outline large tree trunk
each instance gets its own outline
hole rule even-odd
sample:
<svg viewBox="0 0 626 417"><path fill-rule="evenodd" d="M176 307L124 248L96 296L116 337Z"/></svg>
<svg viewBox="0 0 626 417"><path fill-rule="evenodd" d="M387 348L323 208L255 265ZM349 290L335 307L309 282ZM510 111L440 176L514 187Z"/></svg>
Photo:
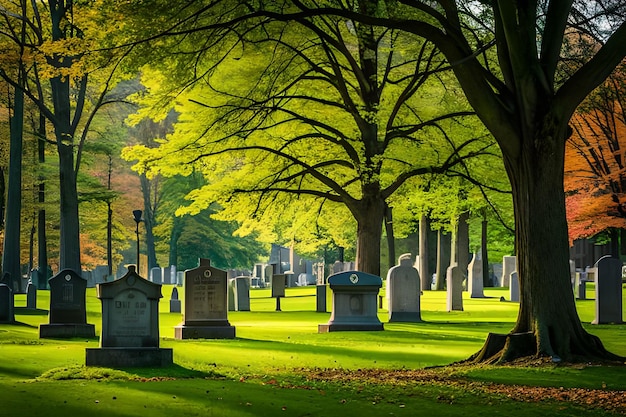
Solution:
<svg viewBox="0 0 626 417"><path fill-rule="evenodd" d="M69 77L59 75L50 79L52 99L54 110L54 117L53 121L59 159L60 207L60 255L59 263L61 269L68 268L80 273L81 269L80 252L79 218L78 198L74 160L74 141L75 127L72 123L72 113L70 83ZM65 39L70 35L65 28L65 20L72 17L67 15L71 12L71 3L51 1L49 3L52 28L52 37L54 41ZM51 64L57 68L69 68L71 61L68 57L53 56L49 59ZM79 111L78 107L75 111Z"/></svg>
<svg viewBox="0 0 626 417"><path fill-rule="evenodd" d="M508 361L525 356L550 356L555 361L574 360L578 357L605 359L618 359L618 357L606 351L597 337L589 334L583 329L577 312L570 282L568 240L563 187L564 147L561 142L565 136L565 128L552 125L546 116L543 125L548 127L535 132L536 137L541 136L541 140L526 140L515 158L505 155L505 163L512 185L515 217L518 272L520 279L520 307L516 326L507 337L489 337L482 351L477 354L474 359L493 362L498 361Z"/></svg>
<svg viewBox="0 0 626 417"><path fill-rule="evenodd" d="M385 201L379 198L363 198L358 204L358 210L353 210L353 214L357 222L356 270L380 276L380 246L382 235L382 226L384 214Z"/></svg>

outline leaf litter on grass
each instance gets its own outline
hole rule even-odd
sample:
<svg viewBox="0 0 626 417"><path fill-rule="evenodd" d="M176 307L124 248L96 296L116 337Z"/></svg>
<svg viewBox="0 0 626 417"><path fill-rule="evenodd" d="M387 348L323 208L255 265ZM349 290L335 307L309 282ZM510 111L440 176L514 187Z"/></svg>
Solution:
<svg viewBox="0 0 626 417"><path fill-rule="evenodd" d="M462 392L494 396L520 402L547 402L552 401L573 404L589 408L593 408L620 414L626 414L626 390L617 390L582 388L544 387L475 381L463 376L456 367L444 367L435 369L400 369L396 370L386 369L360 369L356 370L340 369L302 369L298 371L308 382L326 382L338 384L354 384L358 391L364 385L379 386L384 385L397 387L423 386L427 385L460 389ZM454 403L457 399L453 394L441 393L436 398L438 402Z"/></svg>

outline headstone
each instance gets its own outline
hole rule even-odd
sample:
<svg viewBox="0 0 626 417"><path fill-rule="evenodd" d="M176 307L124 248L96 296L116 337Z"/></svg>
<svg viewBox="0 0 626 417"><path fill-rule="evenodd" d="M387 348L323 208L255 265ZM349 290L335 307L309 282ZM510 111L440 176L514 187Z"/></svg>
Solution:
<svg viewBox="0 0 626 417"><path fill-rule="evenodd" d="M335 331L384 331L383 325L377 317L377 300L379 291L382 286L382 280L378 276L358 271L345 271L331 275L328 279L329 285L333 293L332 302L332 313L328 323L318 325L318 332L323 333Z"/></svg>
<svg viewBox="0 0 626 417"><path fill-rule="evenodd" d="M183 285L184 277L184 272L182 271L178 271L176 275L176 284L177 286L181 286Z"/></svg>
<svg viewBox="0 0 626 417"><path fill-rule="evenodd" d="M264 266L263 277L264 281L266 285L271 285L272 280L272 276L274 272L273 264L272 266L268 264Z"/></svg>
<svg viewBox="0 0 626 417"><path fill-rule="evenodd" d="M87 288L93 288L95 287L95 283L93 271L83 270L82 272L81 270L81 275L87 282Z"/></svg>
<svg viewBox="0 0 626 417"><path fill-rule="evenodd" d="M130 265L126 274L121 278L111 282L97 284L97 294L102 304L102 328L100 338L100 348L86 348L86 366L121 367L151 367L168 366L173 363L173 349L159 347L159 299L162 298L161 285L150 282L137 274L134 265Z"/></svg>
<svg viewBox="0 0 626 417"><path fill-rule="evenodd" d="M484 298L483 287L483 266L482 260L479 253L474 253L473 257L471 261L468 266L468 276L467 280L468 290L471 298Z"/></svg>
<svg viewBox="0 0 626 417"><path fill-rule="evenodd" d="M95 284L103 283L108 281L109 279L108 270L108 266L104 265L98 265L94 270L95 280Z"/></svg>
<svg viewBox="0 0 626 417"><path fill-rule="evenodd" d="M49 324L40 324L39 331L40 338L61 338L84 337L95 337L95 325L87 323L86 316L86 295L87 281L77 273L70 269L64 269L49 279L48 283L50 291Z"/></svg>
<svg viewBox="0 0 626 417"><path fill-rule="evenodd" d="M28 282L26 289L26 308L29 309L36 310L37 308L37 288L32 282Z"/></svg>
<svg viewBox="0 0 626 417"><path fill-rule="evenodd" d="M297 278L293 271L289 270L290 271L285 271L284 276L285 274L286 280L286 286L289 288L295 287Z"/></svg>
<svg viewBox="0 0 626 417"><path fill-rule="evenodd" d="M520 296L519 279L517 271L513 271L509 276L509 285L510 301L515 302L519 302L520 300Z"/></svg>
<svg viewBox="0 0 626 417"><path fill-rule="evenodd" d="M463 292L463 275L461 270L456 264L447 268L446 273L447 299L447 311L463 311L463 300L462 296Z"/></svg>
<svg viewBox="0 0 626 417"><path fill-rule="evenodd" d="M276 311L281 311L281 298L285 296L285 290L287 278L287 275L283 274L275 274L272 276L271 287L271 296L276 299Z"/></svg>
<svg viewBox="0 0 626 417"><path fill-rule="evenodd" d="M172 290L170 300L170 313L180 313L181 311L181 301L179 298L178 290L175 286Z"/></svg>
<svg viewBox="0 0 626 417"><path fill-rule="evenodd" d="M586 294L587 272L576 272L575 276L574 289L574 294L576 299L585 300L586 298Z"/></svg>
<svg viewBox="0 0 626 417"><path fill-rule="evenodd" d="M327 312L327 285L323 284L316 284L316 312Z"/></svg>
<svg viewBox="0 0 626 417"><path fill-rule="evenodd" d="M158 267L155 267L150 270L150 281L156 284L161 284L162 282L162 268Z"/></svg>
<svg viewBox="0 0 626 417"><path fill-rule="evenodd" d="M502 287L510 287L509 279L510 281L510 275L512 272L517 270L517 263L516 256L503 256L503 266L501 284Z"/></svg>
<svg viewBox="0 0 626 417"><path fill-rule="evenodd" d="M501 286L503 269L503 265L501 263L497 263L492 265L492 266L494 277L493 287L497 287Z"/></svg>
<svg viewBox="0 0 626 417"><path fill-rule="evenodd" d="M183 322L174 329L176 339L231 339L235 337L235 327L230 325L228 318L228 308L227 301L228 281L226 271L212 267L208 259L201 258L197 268L185 271L184 283L185 295Z"/></svg>
<svg viewBox="0 0 626 417"><path fill-rule="evenodd" d="M274 298L285 297L286 277L284 274L275 274L272 276L271 287L271 296Z"/></svg>
<svg viewBox="0 0 626 417"><path fill-rule="evenodd" d="M421 322L420 303L420 278L417 269L412 266L411 253L399 256L398 264L388 270L387 279L388 307L389 322Z"/></svg>
<svg viewBox="0 0 626 417"><path fill-rule="evenodd" d="M596 292L595 300L596 314L592 324L599 324L614 323L618 324L623 322L622 315L622 263L620 259L611 257L607 257L600 259L597 263Z"/></svg>
<svg viewBox="0 0 626 417"><path fill-rule="evenodd" d="M230 280L229 284L233 290L233 310L231 310L229 304L229 310L234 311L250 311L250 277L244 276L240 276Z"/></svg>
<svg viewBox="0 0 626 417"><path fill-rule="evenodd" d="M342 261L336 260L331 267L332 274L335 274L343 271L344 270L344 266Z"/></svg>
<svg viewBox="0 0 626 417"><path fill-rule="evenodd" d="M10 286L4 283L0 283L0 323L15 323L14 308L14 303L13 292Z"/></svg>
<svg viewBox="0 0 626 417"><path fill-rule="evenodd" d="M169 268L162 268L162 284L167 285L171 284L172 283L171 278L171 268L167 267Z"/></svg>
<svg viewBox="0 0 626 417"><path fill-rule="evenodd" d="M178 273L177 272L177 268L175 265L171 265L170 268L170 284L178 285L178 280L177 282L178 276L177 278Z"/></svg>

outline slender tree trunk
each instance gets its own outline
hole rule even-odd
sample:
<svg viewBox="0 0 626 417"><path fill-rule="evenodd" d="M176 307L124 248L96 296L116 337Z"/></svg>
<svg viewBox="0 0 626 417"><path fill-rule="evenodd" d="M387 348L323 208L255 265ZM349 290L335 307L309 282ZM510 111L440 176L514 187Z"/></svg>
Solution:
<svg viewBox="0 0 626 417"><path fill-rule="evenodd" d="M392 208L387 204L385 204L384 221L387 241L388 253L388 268L390 269L396 265L395 239L394 232L393 223Z"/></svg>
<svg viewBox="0 0 626 417"><path fill-rule="evenodd" d="M430 222L427 215L422 214L419 221L419 271L422 290L431 290L431 283L432 279L429 267L429 247L428 236L430 232Z"/></svg>
<svg viewBox="0 0 626 417"><path fill-rule="evenodd" d="M485 216L481 223L481 251L482 257L481 259L482 263L483 283L483 287L491 286L490 282L489 269L489 264L487 242L488 244L487 236L488 228L487 230L488 223Z"/></svg>
<svg viewBox="0 0 626 417"><path fill-rule="evenodd" d="M20 88L15 88L13 112L10 122L10 136L9 169L7 193L7 204L5 216L5 227L4 244L2 256L2 272L10 274L13 292L21 292L20 247L21 212L21 200L23 133L24 98L24 94Z"/></svg>
<svg viewBox="0 0 626 417"><path fill-rule="evenodd" d="M446 275L447 269L450 264L450 234L446 234L440 229L437 235L438 238L437 243L437 265L435 283L435 289L439 291L445 289Z"/></svg>
<svg viewBox="0 0 626 417"><path fill-rule="evenodd" d="M47 246L46 223L46 214L44 206L45 200L45 184L43 176L39 176L38 201L39 205L37 227L38 257L38 264L37 271L38 281L36 284L38 289L48 289L48 267ZM38 131L38 162L42 167L45 162L45 154L46 120L44 115L40 112Z"/></svg>
<svg viewBox="0 0 626 417"><path fill-rule="evenodd" d="M469 217L469 212L464 212L459 216L457 230L457 263L463 275L467 277L468 273L469 255L469 227L468 223Z"/></svg>
<svg viewBox="0 0 626 417"><path fill-rule="evenodd" d="M147 259L148 275L151 269L158 266L154 241L153 228L155 222L156 208L152 201L152 196L154 192L156 195L156 190L152 190L152 186L149 179L144 175L140 175L140 181L144 204L144 221L146 241Z"/></svg>

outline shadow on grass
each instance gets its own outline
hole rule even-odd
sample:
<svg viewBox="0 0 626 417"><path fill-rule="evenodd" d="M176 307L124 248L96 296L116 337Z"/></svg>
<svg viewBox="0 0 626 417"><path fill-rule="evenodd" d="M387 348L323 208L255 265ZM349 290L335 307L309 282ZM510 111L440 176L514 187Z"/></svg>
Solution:
<svg viewBox="0 0 626 417"><path fill-rule="evenodd" d="M21 315L34 316L47 316L48 314L48 310L40 309L31 309L24 307L15 307L15 314Z"/></svg>

